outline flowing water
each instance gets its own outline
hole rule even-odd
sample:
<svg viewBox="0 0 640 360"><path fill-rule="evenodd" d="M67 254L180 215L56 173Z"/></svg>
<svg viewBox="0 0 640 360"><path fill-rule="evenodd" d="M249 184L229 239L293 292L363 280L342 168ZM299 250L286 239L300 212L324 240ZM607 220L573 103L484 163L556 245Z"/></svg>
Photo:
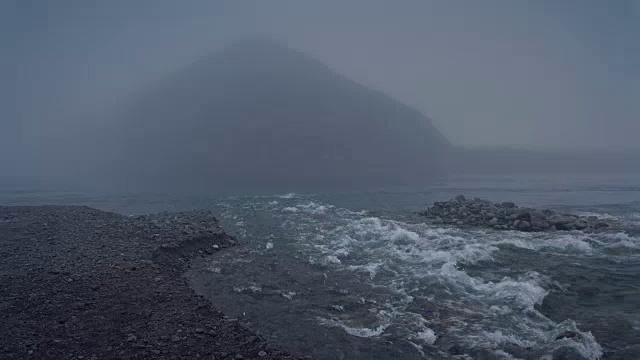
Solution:
<svg viewBox="0 0 640 360"><path fill-rule="evenodd" d="M640 231L640 176L551 176L465 177L427 188L403 188L336 194L285 194L264 196L172 197L154 195L94 196L55 192L3 191L0 203L80 203L127 213L208 208L217 214L227 232L237 237L242 246L199 260L186 275L196 290L207 296L227 314L290 349L325 359L501 358L640 359ZM523 206L547 207L620 220L627 224L626 230L593 235L580 232L525 233L428 225L415 213L434 201L445 200L459 193L500 201L513 201Z"/></svg>

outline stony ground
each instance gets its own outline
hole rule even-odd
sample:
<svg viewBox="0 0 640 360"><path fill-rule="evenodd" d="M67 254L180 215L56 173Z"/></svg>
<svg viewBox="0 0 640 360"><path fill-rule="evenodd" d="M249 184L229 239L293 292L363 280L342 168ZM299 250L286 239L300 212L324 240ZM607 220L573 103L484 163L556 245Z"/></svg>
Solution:
<svg viewBox="0 0 640 360"><path fill-rule="evenodd" d="M0 359L275 359L299 359L268 343L233 319L227 318L205 299L195 294L187 285L182 275L192 258L202 254L211 254L237 244L233 238L224 233L210 212L196 212L130 217L104 212L86 207L57 206L0 207Z"/></svg>

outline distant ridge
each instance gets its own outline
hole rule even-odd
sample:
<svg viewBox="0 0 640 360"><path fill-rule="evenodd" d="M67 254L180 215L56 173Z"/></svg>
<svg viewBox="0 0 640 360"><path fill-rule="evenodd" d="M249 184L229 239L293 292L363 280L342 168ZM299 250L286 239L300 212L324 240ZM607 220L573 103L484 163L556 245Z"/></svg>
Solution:
<svg viewBox="0 0 640 360"><path fill-rule="evenodd" d="M349 187L353 188L424 183L443 174L443 157L452 146L424 115L380 92L365 87L337 73L324 64L299 51L291 49L272 39L259 37L237 42L220 51L203 58L135 97L124 108L116 131L118 138L114 159L121 179L131 186L167 188L247 188L266 187L290 189Z"/></svg>

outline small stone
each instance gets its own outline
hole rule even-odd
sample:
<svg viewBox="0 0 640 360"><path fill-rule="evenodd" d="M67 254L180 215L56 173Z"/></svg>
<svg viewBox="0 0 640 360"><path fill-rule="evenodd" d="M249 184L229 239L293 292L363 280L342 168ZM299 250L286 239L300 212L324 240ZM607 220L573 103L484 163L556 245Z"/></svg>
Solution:
<svg viewBox="0 0 640 360"><path fill-rule="evenodd" d="M175 335L174 334L171 338L171 341L174 342L178 342L182 339L179 336Z"/></svg>
<svg viewBox="0 0 640 360"><path fill-rule="evenodd" d="M215 249L219 249L219 245L215 244L211 246L213 247L211 248Z"/></svg>
<svg viewBox="0 0 640 360"><path fill-rule="evenodd" d="M150 352L157 355L161 353L161 351L157 349L151 349Z"/></svg>
<svg viewBox="0 0 640 360"><path fill-rule="evenodd" d="M261 357L263 357L267 355L267 353L263 350L262 350L258 352L258 356Z"/></svg>
<svg viewBox="0 0 640 360"><path fill-rule="evenodd" d="M512 202L502 202L500 205L501 207L506 208L514 208L515 206L516 205Z"/></svg>
<svg viewBox="0 0 640 360"><path fill-rule="evenodd" d="M244 356L240 354L237 354L235 357L235 359L239 360L244 359Z"/></svg>
<svg viewBox="0 0 640 360"><path fill-rule="evenodd" d="M137 337L133 334L129 334L129 336L128 336L126 341L129 342L131 342L137 340Z"/></svg>
<svg viewBox="0 0 640 360"><path fill-rule="evenodd" d="M200 333L204 333L204 329L200 328L196 328L195 331L195 333L202 334Z"/></svg>
<svg viewBox="0 0 640 360"><path fill-rule="evenodd" d="M465 196L461 194L455 197L455 200L458 202L465 202L466 200Z"/></svg>

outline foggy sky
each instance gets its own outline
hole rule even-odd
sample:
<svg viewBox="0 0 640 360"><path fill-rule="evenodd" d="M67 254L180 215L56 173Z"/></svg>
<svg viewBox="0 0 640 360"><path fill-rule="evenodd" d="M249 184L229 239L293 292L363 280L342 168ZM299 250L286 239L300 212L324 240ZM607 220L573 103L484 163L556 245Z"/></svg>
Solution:
<svg viewBox="0 0 640 360"><path fill-rule="evenodd" d="M137 91L235 40L258 34L268 34L327 63L332 68L361 83L383 91L427 114L453 144L465 146L514 146L533 149L640 149L640 66L640 0L565 0L531 1L517 0L449 1L276 1L146 0L11 0L0 3L1 36L0 61L3 82L0 86L2 98L0 148L4 156L11 152L30 153L33 143L51 141L61 134L108 120L107 114Z"/></svg>

